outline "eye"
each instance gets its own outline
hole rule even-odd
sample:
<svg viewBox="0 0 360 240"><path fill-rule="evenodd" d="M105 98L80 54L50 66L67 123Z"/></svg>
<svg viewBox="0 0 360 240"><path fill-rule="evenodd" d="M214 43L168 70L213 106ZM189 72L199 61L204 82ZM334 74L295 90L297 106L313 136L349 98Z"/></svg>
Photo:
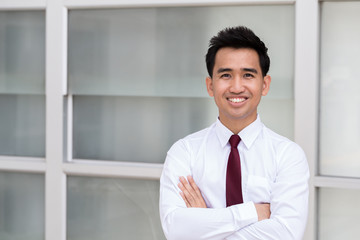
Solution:
<svg viewBox="0 0 360 240"><path fill-rule="evenodd" d="M224 79L228 79L231 78L231 75L227 73L225 73L220 76L220 77Z"/></svg>
<svg viewBox="0 0 360 240"><path fill-rule="evenodd" d="M254 75L250 73L245 73L244 76L246 78L254 78Z"/></svg>

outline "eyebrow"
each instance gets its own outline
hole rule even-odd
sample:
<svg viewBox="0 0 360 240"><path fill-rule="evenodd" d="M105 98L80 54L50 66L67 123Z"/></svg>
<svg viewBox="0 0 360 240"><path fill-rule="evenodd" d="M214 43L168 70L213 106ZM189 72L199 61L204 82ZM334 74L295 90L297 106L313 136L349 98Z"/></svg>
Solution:
<svg viewBox="0 0 360 240"><path fill-rule="evenodd" d="M242 70L247 72L251 72L257 74L258 72L256 69L252 68L243 68Z"/></svg>
<svg viewBox="0 0 360 240"><path fill-rule="evenodd" d="M217 71L218 74L224 72L229 72L234 71L230 68L219 68Z"/></svg>
<svg viewBox="0 0 360 240"><path fill-rule="evenodd" d="M224 72L230 72L234 70L230 68L219 68L217 71L218 74ZM257 74L258 72L256 69L252 68L241 68L241 70L247 72L251 72Z"/></svg>

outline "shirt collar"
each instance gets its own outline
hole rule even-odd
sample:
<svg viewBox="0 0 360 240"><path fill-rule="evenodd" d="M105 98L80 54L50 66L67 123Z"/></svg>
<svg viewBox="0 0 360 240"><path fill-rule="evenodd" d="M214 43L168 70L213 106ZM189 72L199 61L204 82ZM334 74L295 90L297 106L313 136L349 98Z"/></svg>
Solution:
<svg viewBox="0 0 360 240"><path fill-rule="evenodd" d="M249 149L252 145L262 129L263 125L260 119L260 115L257 115L257 119L245 128L238 134L241 138L242 143L243 142L247 149ZM218 138L222 147L225 147L229 140L229 139L233 133L227 127L223 125L219 119L218 118L216 124L215 128Z"/></svg>

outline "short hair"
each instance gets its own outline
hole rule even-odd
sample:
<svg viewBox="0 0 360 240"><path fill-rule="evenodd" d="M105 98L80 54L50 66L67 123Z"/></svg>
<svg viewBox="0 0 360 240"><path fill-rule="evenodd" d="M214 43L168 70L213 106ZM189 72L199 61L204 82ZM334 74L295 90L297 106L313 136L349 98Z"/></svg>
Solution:
<svg viewBox="0 0 360 240"><path fill-rule="evenodd" d="M269 70L270 64L270 59L267 52L268 50L263 41L261 41L259 37L255 35L253 31L246 27L242 26L236 26L238 27L233 27L222 30L215 36L211 38L208 51L206 55L206 65L209 76L212 78L215 61L216 54L220 48L228 47L238 49L243 48L247 48L255 50L258 53L260 66L262 71L262 75L265 76Z"/></svg>

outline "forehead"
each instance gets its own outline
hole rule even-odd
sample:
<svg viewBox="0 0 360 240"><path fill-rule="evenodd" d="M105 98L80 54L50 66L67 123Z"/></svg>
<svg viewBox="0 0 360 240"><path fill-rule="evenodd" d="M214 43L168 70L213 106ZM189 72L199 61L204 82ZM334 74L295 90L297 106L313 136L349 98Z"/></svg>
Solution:
<svg viewBox="0 0 360 240"><path fill-rule="evenodd" d="M222 68L240 69L245 68L252 68L256 69L260 71L260 65L258 53L253 49L247 48L242 48L238 49L226 47L227 48L220 48L216 54L215 59L214 71L215 73L217 69Z"/></svg>

